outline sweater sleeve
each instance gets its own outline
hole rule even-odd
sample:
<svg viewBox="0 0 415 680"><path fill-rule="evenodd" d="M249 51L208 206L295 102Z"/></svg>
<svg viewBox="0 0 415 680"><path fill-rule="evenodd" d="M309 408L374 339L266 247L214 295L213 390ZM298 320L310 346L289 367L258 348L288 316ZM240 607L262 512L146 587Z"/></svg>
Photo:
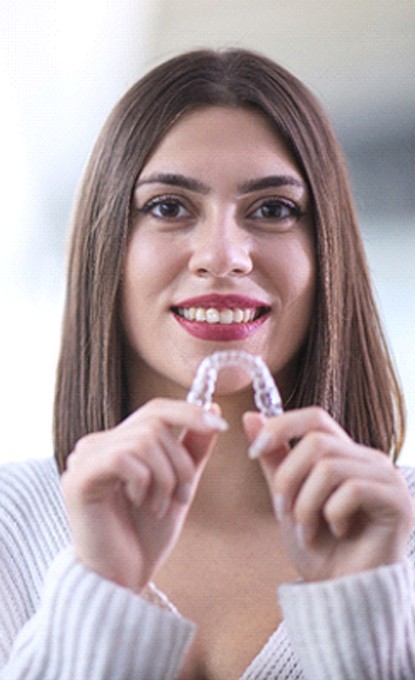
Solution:
<svg viewBox="0 0 415 680"><path fill-rule="evenodd" d="M279 597L290 640L307 680L355 680L360 677L369 680L413 680L415 676L415 583L413 567L408 561L329 581L314 583L297 583L281 586L279 590Z"/></svg>
<svg viewBox="0 0 415 680"><path fill-rule="evenodd" d="M194 628L192 623L143 599L132 592L102 578L97 574L87 569L76 560L70 547L59 554L48 571L40 605L36 613L23 627L16 638L8 660L0 671L1 680L86 680L166 680L175 678L180 664L193 636Z"/></svg>

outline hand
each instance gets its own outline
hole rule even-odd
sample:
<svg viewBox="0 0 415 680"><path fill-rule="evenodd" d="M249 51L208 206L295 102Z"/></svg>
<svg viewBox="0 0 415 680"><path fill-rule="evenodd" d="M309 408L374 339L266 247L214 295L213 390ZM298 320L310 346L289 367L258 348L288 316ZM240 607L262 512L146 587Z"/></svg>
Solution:
<svg viewBox="0 0 415 680"><path fill-rule="evenodd" d="M68 467L62 477L63 493L68 512L73 541L78 559L88 567L110 580L139 592L151 578L153 573L171 551L179 534L202 471L219 431L226 429L226 424L218 414L184 402L156 398L134 413L118 426L110 430L86 435L78 443L68 459ZM183 430L179 439L173 432Z"/></svg>
<svg viewBox="0 0 415 680"><path fill-rule="evenodd" d="M407 543L414 520L414 505L403 477L386 455L376 450L355 443L325 411L318 407L308 407L268 419L256 413L245 413L244 422L248 438L255 443L251 447L252 457L258 457L268 483L287 549L297 569L304 579L312 581L329 579L369 569L403 560L406 555ZM298 442L291 448L291 441Z"/></svg>

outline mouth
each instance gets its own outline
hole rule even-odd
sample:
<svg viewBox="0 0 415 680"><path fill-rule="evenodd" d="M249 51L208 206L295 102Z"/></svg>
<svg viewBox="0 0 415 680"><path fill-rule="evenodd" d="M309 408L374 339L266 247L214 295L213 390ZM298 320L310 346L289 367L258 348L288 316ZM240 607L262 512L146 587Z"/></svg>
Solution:
<svg viewBox="0 0 415 680"><path fill-rule="evenodd" d="M259 301L239 296L205 296L181 302L180 304L171 308L176 320L191 334L202 339L211 340L237 340L246 338L259 328L267 319L271 311L271 307Z"/></svg>
<svg viewBox="0 0 415 680"><path fill-rule="evenodd" d="M268 313L270 308L265 306L244 308L240 307L233 308L227 307L223 308L213 307L192 306L190 307L178 306L171 309L178 316L186 320L201 323L225 325L242 324L252 323L263 316Z"/></svg>

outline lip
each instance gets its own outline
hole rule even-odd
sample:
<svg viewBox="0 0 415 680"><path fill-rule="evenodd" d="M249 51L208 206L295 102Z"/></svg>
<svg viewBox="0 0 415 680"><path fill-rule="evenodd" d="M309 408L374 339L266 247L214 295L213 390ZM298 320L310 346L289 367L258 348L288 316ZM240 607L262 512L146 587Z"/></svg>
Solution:
<svg viewBox="0 0 415 680"><path fill-rule="evenodd" d="M251 297L233 294L219 295L221 294L209 294L183 300L173 306L176 307L213 307L219 309L219 310L228 308L231 309L239 308L243 309L252 308L269 308L270 306L267 302L260 300Z"/></svg>
<svg viewBox="0 0 415 680"><path fill-rule="evenodd" d="M257 331L259 327L269 319L268 313L251 322L230 324L226 325L214 324L210 324L205 322L189 321L174 313L175 320L189 333L193 336L200 339L214 341L232 341L243 340L247 338Z"/></svg>
<svg viewBox="0 0 415 680"><path fill-rule="evenodd" d="M263 301L250 297L232 294L226 295L210 294L191 298L181 301L178 305L174 305L171 310L177 322L192 336L204 340L223 342L243 340L249 337L257 331L269 318L270 306ZM250 322L226 324L210 324L205 322L193 321L184 318L175 311L179 307L214 307L220 311L224 309L245 309L260 308L266 311L259 317Z"/></svg>

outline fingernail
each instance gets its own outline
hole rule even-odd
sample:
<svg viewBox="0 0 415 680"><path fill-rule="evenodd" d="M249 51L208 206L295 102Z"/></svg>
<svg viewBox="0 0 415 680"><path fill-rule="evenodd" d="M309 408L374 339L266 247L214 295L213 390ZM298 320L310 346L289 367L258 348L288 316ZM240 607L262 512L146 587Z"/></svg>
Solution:
<svg viewBox="0 0 415 680"><path fill-rule="evenodd" d="M158 519L161 519L166 515L169 508L171 499L169 498L164 498L162 502L160 504L155 512L156 515Z"/></svg>
<svg viewBox="0 0 415 680"><path fill-rule="evenodd" d="M183 483L178 486L175 496L178 502L183 504L187 504L190 499L192 490L192 485L189 483Z"/></svg>
<svg viewBox="0 0 415 680"><path fill-rule="evenodd" d="M251 445L248 450L248 455L250 459L255 459L261 456L268 447L272 440L272 436L267 432L261 432Z"/></svg>
<svg viewBox="0 0 415 680"><path fill-rule="evenodd" d="M220 416L216 414L209 411L205 411L202 416L205 424L210 428L221 431L225 431L228 429L228 425L226 421Z"/></svg>
<svg viewBox="0 0 415 680"><path fill-rule="evenodd" d="M305 548L312 541L314 534L313 530L308 526L304 526L303 524L297 523L295 527L295 532L298 543L301 548Z"/></svg>
<svg viewBox="0 0 415 680"><path fill-rule="evenodd" d="M341 527L341 526L337 524L330 523L329 527L332 534L335 538L340 538L344 535L345 531L345 527Z"/></svg>
<svg viewBox="0 0 415 680"><path fill-rule="evenodd" d="M273 503L275 512L277 519L281 522L286 514L287 510L287 505L285 496L282 494L275 494L273 497Z"/></svg>
<svg viewBox="0 0 415 680"><path fill-rule="evenodd" d="M295 529L295 533L297 541L300 547L303 548L306 546L306 532L305 527L301 524L296 524Z"/></svg>

